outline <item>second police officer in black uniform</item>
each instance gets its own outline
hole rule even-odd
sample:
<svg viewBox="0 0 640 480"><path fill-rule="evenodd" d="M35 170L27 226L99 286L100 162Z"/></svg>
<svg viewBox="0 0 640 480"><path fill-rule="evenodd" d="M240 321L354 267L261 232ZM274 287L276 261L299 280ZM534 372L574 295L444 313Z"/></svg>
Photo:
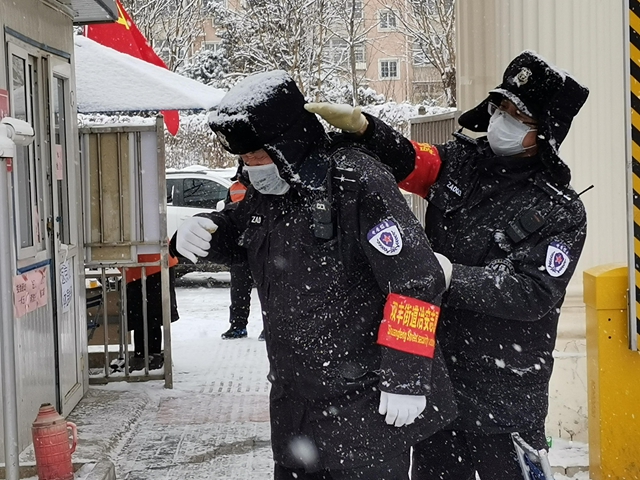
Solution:
<svg viewBox="0 0 640 480"><path fill-rule="evenodd" d="M412 144L379 120L347 105L308 104L306 108L323 116L330 124L357 134L357 139L393 169L400 186L427 199L426 231L434 251L449 257L450 286L444 297L438 333L456 395L459 416L450 426L414 447L412 480L472 480L477 472L482 480L512 480L522 478L510 436L515 431L538 450L546 447L544 427L548 408L548 392L558 320L569 281L573 275L586 238L586 216L583 204L570 185L570 170L557 154L574 118L588 97L588 91L566 72L560 71L532 51L525 51L512 60L504 73L502 82L481 104L459 116L459 125L474 132L488 132L476 140L459 133L445 145Z"/></svg>

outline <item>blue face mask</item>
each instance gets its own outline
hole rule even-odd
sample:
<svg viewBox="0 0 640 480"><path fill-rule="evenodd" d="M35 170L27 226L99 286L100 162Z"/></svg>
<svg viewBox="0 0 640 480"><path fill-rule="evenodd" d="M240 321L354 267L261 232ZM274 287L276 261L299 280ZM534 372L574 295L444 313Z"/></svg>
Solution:
<svg viewBox="0 0 640 480"><path fill-rule="evenodd" d="M514 156L525 152L526 148L522 145L526 134L537 129L532 128L517 120L507 113L500 110L496 110L491 117L487 133L489 144L494 153L499 156Z"/></svg>
<svg viewBox="0 0 640 480"><path fill-rule="evenodd" d="M270 195L283 195L289 190L290 186L279 174L277 167L273 162L269 164L254 166L249 166L245 165L243 168L247 173L251 183L260 193Z"/></svg>

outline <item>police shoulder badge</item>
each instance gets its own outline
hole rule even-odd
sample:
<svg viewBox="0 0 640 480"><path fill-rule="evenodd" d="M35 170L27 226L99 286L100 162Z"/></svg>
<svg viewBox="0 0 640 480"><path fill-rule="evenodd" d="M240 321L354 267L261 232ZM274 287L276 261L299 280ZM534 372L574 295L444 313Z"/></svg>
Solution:
<svg viewBox="0 0 640 480"><path fill-rule="evenodd" d="M370 244L374 246L377 250L386 255L391 256L399 254L402 249L403 244L401 235L397 225L392 219L387 219L375 226L368 232L367 237Z"/></svg>
<svg viewBox="0 0 640 480"><path fill-rule="evenodd" d="M567 246L560 242L553 241L548 246L545 264L547 272L553 277L560 277L566 270L570 262L569 249Z"/></svg>

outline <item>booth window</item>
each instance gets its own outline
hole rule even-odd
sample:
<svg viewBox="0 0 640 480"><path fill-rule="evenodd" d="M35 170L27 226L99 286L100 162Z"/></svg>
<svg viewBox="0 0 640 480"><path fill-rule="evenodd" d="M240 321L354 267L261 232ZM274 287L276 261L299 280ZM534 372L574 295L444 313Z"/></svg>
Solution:
<svg viewBox="0 0 640 480"><path fill-rule="evenodd" d="M40 251L45 249L44 240L43 223L40 217L39 199L40 184L39 172L36 156L36 147L35 143L25 147L16 147L16 155L13 161L12 187L14 196L14 220L16 227L18 254L19 259L33 257ZM25 121L31 124L37 132L34 109L37 104L36 70L37 58L27 55L21 56L14 53L11 57L11 103L14 117Z"/></svg>
<svg viewBox="0 0 640 480"><path fill-rule="evenodd" d="M55 143L56 167L55 178L57 179L58 201L58 216L57 221L60 222L60 241L65 244L71 244L70 226L67 220L70 218L69 211L68 180L69 180L66 161L67 157L67 144L66 135L68 126L67 123L67 81L54 75L53 96L54 124L55 134Z"/></svg>

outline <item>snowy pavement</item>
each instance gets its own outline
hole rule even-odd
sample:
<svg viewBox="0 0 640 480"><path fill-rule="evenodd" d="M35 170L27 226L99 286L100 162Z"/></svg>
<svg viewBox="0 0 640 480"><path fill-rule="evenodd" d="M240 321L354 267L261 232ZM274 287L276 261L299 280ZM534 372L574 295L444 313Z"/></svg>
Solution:
<svg viewBox="0 0 640 480"><path fill-rule="evenodd" d="M188 479L193 480L217 478L233 480L268 479L272 477L272 463L268 417L268 366L264 343L257 339L262 327L257 294L253 292L248 339L222 340L219 335L228 328L229 289L196 287L176 289L180 320L172 325L174 376L174 390L165 390L163 381L135 383L118 382L103 386L94 386L68 418L79 426L79 446L73 461L99 459L105 455L115 464L117 479L138 480ZM563 446L554 452L557 465L567 464L572 455L584 455L579 446ZM588 475L579 472L574 478L558 474L557 479L588 480Z"/></svg>

